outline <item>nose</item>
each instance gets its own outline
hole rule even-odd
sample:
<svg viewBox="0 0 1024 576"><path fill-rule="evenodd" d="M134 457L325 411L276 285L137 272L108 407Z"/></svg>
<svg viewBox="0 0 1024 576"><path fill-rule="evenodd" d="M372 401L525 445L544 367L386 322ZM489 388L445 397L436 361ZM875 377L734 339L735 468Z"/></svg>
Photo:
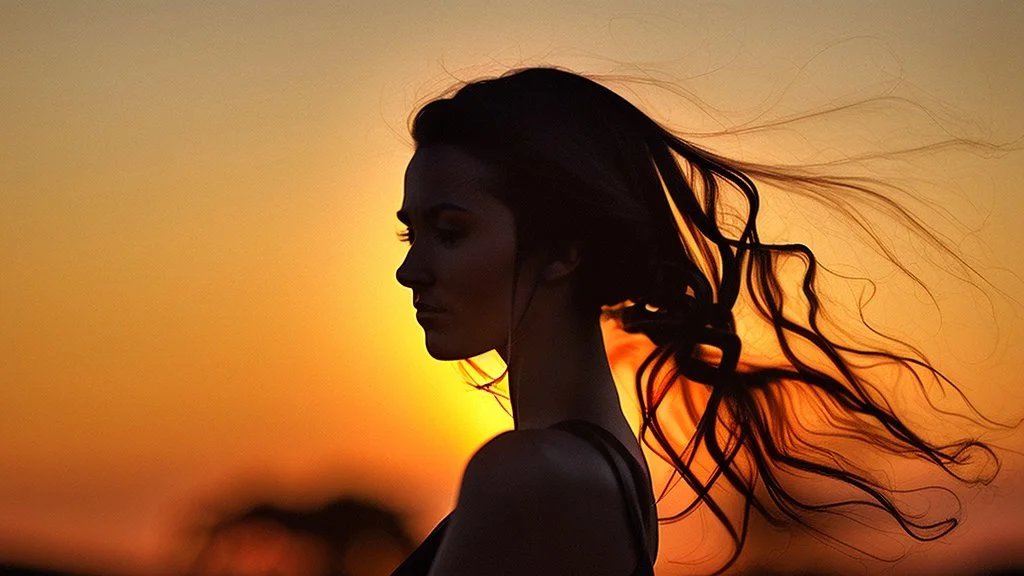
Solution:
<svg viewBox="0 0 1024 576"><path fill-rule="evenodd" d="M417 258L415 247L411 247L407 253L405 258L396 271L396 278L398 282L406 288L415 289L422 288L429 285L433 282L434 277L421 258Z"/></svg>

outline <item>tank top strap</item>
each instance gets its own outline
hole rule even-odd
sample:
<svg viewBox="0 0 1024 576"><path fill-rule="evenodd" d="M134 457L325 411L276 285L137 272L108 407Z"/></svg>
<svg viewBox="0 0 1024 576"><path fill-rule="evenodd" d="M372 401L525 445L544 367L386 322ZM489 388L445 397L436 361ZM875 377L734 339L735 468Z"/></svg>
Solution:
<svg viewBox="0 0 1024 576"><path fill-rule="evenodd" d="M440 521L420 545L392 572L391 576L426 576L429 572L446 533L451 516L450 512L445 518Z"/></svg>
<svg viewBox="0 0 1024 576"><path fill-rule="evenodd" d="M651 523L653 511L653 498L649 490L643 489L648 483L645 472L625 446L609 431L591 422L582 420L567 420L555 424L550 427L570 433L585 441L597 450L608 463L615 477L622 496L634 537L634 542L638 557L634 575L653 575L651 556L646 536L647 528Z"/></svg>

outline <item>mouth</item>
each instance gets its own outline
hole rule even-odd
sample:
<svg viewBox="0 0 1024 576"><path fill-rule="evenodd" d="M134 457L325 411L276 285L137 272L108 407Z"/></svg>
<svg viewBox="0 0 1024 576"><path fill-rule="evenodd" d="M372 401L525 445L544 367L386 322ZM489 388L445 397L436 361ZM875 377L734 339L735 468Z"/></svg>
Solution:
<svg viewBox="0 0 1024 576"><path fill-rule="evenodd" d="M447 313L446 310L441 307L421 302L415 302L414 306L416 310L416 318L419 323L430 322Z"/></svg>
<svg viewBox="0 0 1024 576"><path fill-rule="evenodd" d="M414 307L417 311L417 314L422 313L429 313L436 314L445 312L444 308L422 302L414 302Z"/></svg>

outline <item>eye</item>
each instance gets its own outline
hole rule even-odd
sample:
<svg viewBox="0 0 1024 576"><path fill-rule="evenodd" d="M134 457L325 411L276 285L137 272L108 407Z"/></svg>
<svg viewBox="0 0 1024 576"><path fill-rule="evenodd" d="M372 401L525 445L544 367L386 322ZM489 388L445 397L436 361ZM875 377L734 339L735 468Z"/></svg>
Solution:
<svg viewBox="0 0 1024 576"><path fill-rule="evenodd" d="M438 228L436 231L436 235L441 245L447 247L453 247L458 241L464 237L464 232L460 229L454 229Z"/></svg>

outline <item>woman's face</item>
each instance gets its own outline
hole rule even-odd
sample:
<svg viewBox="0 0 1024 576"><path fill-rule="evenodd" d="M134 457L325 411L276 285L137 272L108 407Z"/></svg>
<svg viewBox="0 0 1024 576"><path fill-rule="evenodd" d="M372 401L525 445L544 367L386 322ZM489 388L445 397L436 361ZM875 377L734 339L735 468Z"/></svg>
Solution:
<svg viewBox="0 0 1024 576"><path fill-rule="evenodd" d="M416 152L406 170L404 198L397 217L407 226L409 250L396 275L399 282L412 290L417 322L424 328L427 350L435 358L443 360L466 359L506 345L511 312L516 243L513 213L485 189L492 173L487 166L456 147L438 145L422 148ZM520 277L516 285L528 279Z"/></svg>

